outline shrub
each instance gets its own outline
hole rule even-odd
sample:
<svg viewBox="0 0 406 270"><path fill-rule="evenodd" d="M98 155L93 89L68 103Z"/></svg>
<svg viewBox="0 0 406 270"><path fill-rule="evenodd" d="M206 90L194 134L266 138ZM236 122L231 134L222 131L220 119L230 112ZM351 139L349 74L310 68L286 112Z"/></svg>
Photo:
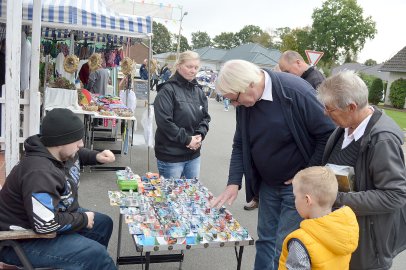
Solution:
<svg viewBox="0 0 406 270"><path fill-rule="evenodd" d="M375 80L377 77L360 72L359 75L359 76L365 83L368 88L369 91L372 84L373 80Z"/></svg>
<svg viewBox="0 0 406 270"><path fill-rule="evenodd" d="M404 107L406 95L406 80L402 78L401 78L391 83L390 90L389 98L392 104L395 108L398 108L403 109Z"/></svg>
<svg viewBox="0 0 406 270"><path fill-rule="evenodd" d="M369 89L369 95L368 97L369 103L377 105L375 104L377 104L381 101L383 93L383 81L379 78L377 78L373 80L370 88Z"/></svg>

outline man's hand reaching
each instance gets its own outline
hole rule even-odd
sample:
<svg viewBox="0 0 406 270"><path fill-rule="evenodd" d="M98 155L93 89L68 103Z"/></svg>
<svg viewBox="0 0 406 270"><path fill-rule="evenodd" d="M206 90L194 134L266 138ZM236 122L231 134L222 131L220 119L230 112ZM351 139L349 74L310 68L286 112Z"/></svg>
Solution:
<svg viewBox="0 0 406 270"><path fill-rule="evenodd" d="M228 185L224 191L216 198L214 198L211 202L211 206L214 207L219 208L223 205L227 203L230 206L235 200L237 198L239 186L237 185Z"/></svg>

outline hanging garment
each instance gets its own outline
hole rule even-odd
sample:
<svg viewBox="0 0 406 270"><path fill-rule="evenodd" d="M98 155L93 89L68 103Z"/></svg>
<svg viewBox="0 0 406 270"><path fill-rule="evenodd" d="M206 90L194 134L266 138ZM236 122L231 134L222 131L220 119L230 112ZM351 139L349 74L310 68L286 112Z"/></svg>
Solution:
<svg viewBox="0 0 406 270"><path fill-rule="evenodd" d="M30 73L31 53L31 44L29 40L27 38L25 32L22 32L21 39L21 53L20 74L20 91L24 91L29 89Z"/></svg>
<svg viewBox="0 0 406 270"><path fill-rule="evenodd" d="M57 73L57 76L63 77L73 83L74 81L74 73L69 73L65 72L64 67L64 61L65 57L63 53L61 53L63 52L59 53L56 59L56 64L55 69Z"/></svg>
<svg viewBox="0 0 406 270"><path fill-rule="evenodd" d="M136 96L133 90L121 90L120 93L120 98L124 105L125 103L126 107L130 109L134 112L135 112L136 106Z"/></svg>

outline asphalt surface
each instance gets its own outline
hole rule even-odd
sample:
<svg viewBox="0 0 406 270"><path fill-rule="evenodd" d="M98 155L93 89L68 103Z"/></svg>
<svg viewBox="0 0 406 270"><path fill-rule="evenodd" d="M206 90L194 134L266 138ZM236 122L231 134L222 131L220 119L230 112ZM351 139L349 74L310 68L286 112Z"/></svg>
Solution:
<svg viewBox="0 0 406 270"><path fill-rule="evenodd" d="M229 112L224 111L223 105L210 98L209 103L209 111L212 118L210 125L210 130L202 146L201 174L200 179L209 190L215 195L220 194L225 187L228 173L228 168L235 125L235 109L231 106ZM108 249L111 256L115 260L117 252L118 226L119 209L109 205L107 193L108 190L117 190L114 171L90 171L86 167L81 177L80 196L80 206L110 215L114 221L114 229ZM143 129L141 123L142 114L146 109L142 100L137 102L136 116L138 120L138 128L134 135L136 145L132 146L127 155L116 155L116 162L111 166L129 166L137 173L141 175L148 171L157 172L156 164L153 149L150 149L148 163L148 149L146 145L142 145L143 139ZM190 250L186 250L182 269L204 270L208 269L235 270L237 265L234 248L213 248ZM242 225L247 228L251 236L256 239L257 210L249 211L242 210L245 203L245 191L241 190L236 201L228 208ZM125 223L122 230L121 256L128 256L141 255L136 250ZM244 250L241 269L253 269L255 253L255 246L246 246ZM402 252L395 260L392 270L406 270L406 252ZM122 143L118 142L95 142L95 149L120 149ZM150 269L160 269L164 270L179 269L179 263L161 263L159 264L151 264ZM141 265L120 266L120 269L143 269Z"/></svg>

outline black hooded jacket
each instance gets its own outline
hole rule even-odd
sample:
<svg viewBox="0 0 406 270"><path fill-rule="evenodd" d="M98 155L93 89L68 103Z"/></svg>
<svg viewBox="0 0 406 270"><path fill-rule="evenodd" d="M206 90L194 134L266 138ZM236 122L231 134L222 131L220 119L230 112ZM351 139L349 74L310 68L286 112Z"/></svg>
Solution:
<svg viewBox="0 0 406 270"><path fill-rule="evenodd" d="M301 79L302 78L308 82L313 86L313 88L317 90L317 88L325 79L324 75L318 70L314 68L316 67L311 66L301 75Z"/></svg>
<svg viewBox="0 0 406 270"><path fill-rule="evenodd" d="M76 212L79 206L78 201L78 191L80 172L80 164L85 165L97 164L96 156L97 152L82 148L78 152L74 158L65 162L61 162L54 158L43 144L41 143L39 135L35 135L28 138L24 143L25 151L25 155L18 165L16 165L8 176L4 186L0 191L0 230L31 229L38 233L47 233L55 231L59 233L67 233L79 230L87 226L88 221L86 213Z"/></svg>
<svg viewBox="0 0 406 270"><path fill-rule="evenodd" d="M186 147L191 141L193 135L201 134L203 140L209 129L209 123L211 119L208 113L208 101L203 91L198 84L196 80L188 81L176 72L168 81L158 86L159 90L154 102L155 118L157 126L155 137L155 154L157 159L166 162L181 162L191 160L200 156L200 148L195 151Z"/></svg>

